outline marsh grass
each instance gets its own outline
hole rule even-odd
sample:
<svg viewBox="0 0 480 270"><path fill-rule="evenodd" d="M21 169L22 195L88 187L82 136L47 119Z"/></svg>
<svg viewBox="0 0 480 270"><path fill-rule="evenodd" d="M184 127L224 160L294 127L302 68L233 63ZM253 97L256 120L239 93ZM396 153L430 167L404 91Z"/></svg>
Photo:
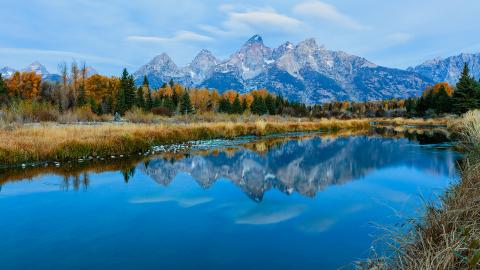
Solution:
<svg viewBox="0 0 480 270"><path fill-rule="evenodd" d="M460 121L453 126L459 136L461 149L465 153L465 157L459 164L461 172L461 180L450 188L440 199L440 204L426 202L425 215L420 219L410 220L400 227L386 229L387 248L394 254L387 257L382 257L375 254L368 261L360 263L359 268L376 269L405 269L409 270L420 269L480 269L480 168L479 164L480 142L480 110L467 112Z"/></svg>
<svg viewBox="0 0 480 270"><path fill-rule="evenodd" d="M27 124L15 126L10 126L0 129L0 165L4 166L39 161L59 161L74 160L80 158L126 154L130 154L147 151L154 145L176 143L194 140L200 140L218 138L232 138L247 135L255 135L259 136L277 133L327 130L332 131L369 129L372 119L355 119L349 120L327 119L299 119L270 116L263 117L244 115L223 119L221 115L207 115L208 121L199 119L206 116L195 116L194 120L181 115L180 118L169 118L168 122L161 119L153 121L151 116L146 116L140 112L133 112L127 117L132 121L143 123L96 123L89 121L85 124L74 124L62 125L57 123ZM390 125L409 124L418 123L418 120L404 119L381 119L381 121ZM89 113L85 112L84 119L89 119ZM151 122L152 119L153 123L146 124L142 122ZM440 118L439 123L444 123Z"/></svg>

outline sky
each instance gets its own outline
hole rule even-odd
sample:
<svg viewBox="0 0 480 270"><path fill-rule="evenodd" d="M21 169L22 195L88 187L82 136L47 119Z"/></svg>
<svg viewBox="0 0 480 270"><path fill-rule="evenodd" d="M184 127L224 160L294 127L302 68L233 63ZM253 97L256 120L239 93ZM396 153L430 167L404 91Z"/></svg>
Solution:
<svg viewBox="0 0 480 270"><path fill-rule="evenodd" d="M133 72L160 53L167 52L179 67L188 64L202 48L208 49L221 59L226 58L240 48L254 34L262 35L265 45L274 48L287 41L297 43L308 38L315 38L318 44L332 50L339 50L364 57L377 64L389 67L406 68L436 57L446 57L462 53L475 53L480 51L480 25L478 18L480 11L480 0L335 0L275 1L271 0L239 1L191 0L137 0L133 1L93 0L0 0L0 67L8 66L19 70L34 61L40 61L53 73L57 72L59 62L84 61L101 73L109 75L119 75L124 67Z"/></svg>

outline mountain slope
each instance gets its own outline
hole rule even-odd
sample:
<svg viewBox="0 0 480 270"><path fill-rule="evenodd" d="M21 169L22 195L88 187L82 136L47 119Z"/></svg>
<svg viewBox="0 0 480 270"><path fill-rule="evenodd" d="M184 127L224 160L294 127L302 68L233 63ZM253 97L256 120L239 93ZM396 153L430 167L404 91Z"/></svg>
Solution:
<svg viewBox="0 0 480 270"><path fill-rule="evenodd" d="M381 67L363 58L343 52L327 50L322 46L318 46L314 39L308 39L296 45L287 42L274 49L267 47L260 36L256 35L246 41L244 45L227 59L221 61L217 59L207 50L202 50L190 64L183 68L178 68L171 58L165 54L161 54L134 73L138 85L143 81L143 75L148 77L153 87L158 87L172 79L189 87L205 87L217 89L221 92L232 89L242 92L246 92L253 89L266 88L275 93L290 99L307 103L316 103L333 100L366 100L400 98L418 95L429 85L434 82L427 76L423 76L414 72Z"/></svg>
<svg viewBox="0 0 480 270"><path fill-rule="evenodd" d="M427 61L415 67L408 68L408 70L421 74L426 77L431 78L435 82L443 82L445 81L453 85L457 82L463 69L465 63L467 63L470 69L470 73L476 78L480 78L480 53L472 54L467 54L463 53L457 56L453 56L443 59L439 58Z"/></svg>

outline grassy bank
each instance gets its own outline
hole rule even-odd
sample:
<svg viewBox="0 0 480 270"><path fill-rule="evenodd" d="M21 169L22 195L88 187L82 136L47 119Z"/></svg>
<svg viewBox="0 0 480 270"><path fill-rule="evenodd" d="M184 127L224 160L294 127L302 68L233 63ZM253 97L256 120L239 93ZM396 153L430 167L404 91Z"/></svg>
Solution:
<svg viewBox="0 0 480 270"><path fill-rule="evenodd" d="M442 197L440 204L427 206L425 216L420 220L410 221L410 229L407 233L394 230L390 231L389 239L394 255L387 258L375 258L369 261L366 268L373 269L404 269L408 270L419 269L480 269L480 140L480 110L467 113L453 128L458 132L460 150L465 153L465 158L460 162L461 180L450 188Z"/></svg>
<svg viewBox="0 0 480 270"><path fill-rule="evenodd" d="M135 154L146 151L153 145L177 143L193 140L220 138L230 138L247 135L262 135L275 133L324 130L337 130L348 129L352 130L369 129L371 121L380 121L385 124L392 125L421 125L446 124L447 120L441 119L425 121L414 119L356 119L352 120L320 119L316 120L283 118L276 117L263 119L259 118L238 120L233 118L228 121L206 122L192 122L186 121L174 123L157 124L123 123L119 124L105 123L94 125L61 125L53 123L29 125L0 129L0 165L13 165L27 162L46 161L63 161L89 157Z"/></svg>

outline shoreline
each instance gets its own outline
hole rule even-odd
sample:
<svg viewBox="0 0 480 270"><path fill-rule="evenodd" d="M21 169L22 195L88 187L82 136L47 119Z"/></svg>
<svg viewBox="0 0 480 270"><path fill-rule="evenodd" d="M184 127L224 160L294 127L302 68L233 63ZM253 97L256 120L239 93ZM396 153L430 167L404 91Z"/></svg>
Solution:
<svg viewBox="0 0 480 270"><path fill-rule="evenodd" d="M383 126L432 126L447 125L451 124L452 119L442 118L435 119L373 118L367 118L347 120L329 119L319 119L315 120L286 118L282 119L258 119L254 121L236 122L232 121L216 122L167 123L157 124L122 123L105 123L71 124L43 123L32 125L24 125L17 128L0 129L0 165L7 166L21 165L23 163L46 162L60 162L101 157L138 154L150 150L152 146L180 143L197 140L222 139L230 139L242 136L252 135L259 136L291 132L354 130L365 130L371 128L373 123L379 123Z"/></svg>
<svg viewBox="0 0 480 270"><path fill-rule="evenodd" d="M418 219L408 221L403 225L408 227L407 231L396 228L388 228L386 237L388 246L392 249L393 255L384 256L374 253L372 257L358 265L360 269L400 269L404 270L423 269L478 269L480 265L480 205L478 201L480 193L480 110L475 110L467 113L451 127L458 137L458 150L465 155L463 159L459 161L460 177L459 181L450 185L446 192L440 198L440 203L425 202L425 214Z"/></svg>

